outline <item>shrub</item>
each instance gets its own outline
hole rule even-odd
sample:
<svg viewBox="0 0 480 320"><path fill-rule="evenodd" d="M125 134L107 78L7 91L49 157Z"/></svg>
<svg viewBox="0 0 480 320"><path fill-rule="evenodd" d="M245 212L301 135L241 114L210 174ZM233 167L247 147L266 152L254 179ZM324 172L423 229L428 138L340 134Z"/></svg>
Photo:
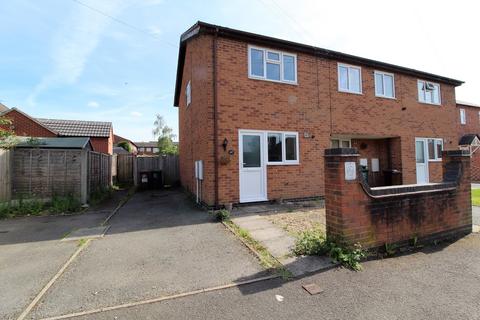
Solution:
<svg viewBox="0 0 480 320"><path fill-rule="evenodd" d="M313 230L308 230L301 233L298 237L296 241L294 249L294 253L298 255L322 255L326 253L325 243L326 239L324 233L319 229L311 229Z"/></svg>
<svg viewBox="0 0 480 320"><path fill-rule="evenodd" d="M338 242L327 239L322 231L318 229L313 229L302 232L297 238L293 252L297 255L326 255L344 266L356 271L361 270L360 261L367 256L365 252L361 247L359 243L352 246L346 245L340 241Z"/></svg>
<svg viewBox="0 0 480 320"><path fill-rule="evenodd" d="M230 220L230 213L229 211L225 209L221 209L221 210L214 211L213 214L216 220L219 221L225 221Z"/></svg>
<svg viewBox="0 0 480 320"><path fill-rule="evenodd" d="M76 212L80 210L81 208L81 204L79 200L75 197L72 195L68 195L63 197L59 196L54 196L50 204L50 209L48 210L52 213L61 213Z"/></svg>

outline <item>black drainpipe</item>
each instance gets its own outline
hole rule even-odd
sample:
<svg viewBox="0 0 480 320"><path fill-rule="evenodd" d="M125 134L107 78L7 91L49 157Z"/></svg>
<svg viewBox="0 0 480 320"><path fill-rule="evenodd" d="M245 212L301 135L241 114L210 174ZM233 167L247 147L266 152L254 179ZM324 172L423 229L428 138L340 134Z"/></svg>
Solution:
<svg viewBox="0 0 480 320"><path fill-rule="evenodd" d="M216 58L217 44L218 28L217 28L214 35L212 51L213 57L213 88L214 92L213 97L213 118L214 124L213 128L214 132L214 186L215 192L214 196L215 198L214 203L214 207L217 208L219 207L219 197L218 168L218 126L217 122L218 120L217 89L217 63Z"/></svg>

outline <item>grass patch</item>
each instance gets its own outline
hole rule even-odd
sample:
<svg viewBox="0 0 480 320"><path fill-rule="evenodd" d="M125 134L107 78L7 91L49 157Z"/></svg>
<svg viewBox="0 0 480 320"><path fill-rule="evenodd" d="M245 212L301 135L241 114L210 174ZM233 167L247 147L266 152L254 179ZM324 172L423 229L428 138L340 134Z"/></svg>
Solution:
<svg viewBox="0 0 480 320"><path fill-rule="evenodd" d="M277 273L285 279L290 279L292 276L291 272L286 269L279 261L274 258L266 248L257 241L251 237L248 231L238 226L230 220L227 220L223 222L231 228L231 229L239 238L256 252L261 264L264 268L269 269Z"/></svg>
<svg viewBox="0 0 480 320"><path fill-rule="evenodd" d="M26 200L21 198L17 201L10 202L0 203L0 218L9 218L19 216L36 215L41 215L44 211L46 207L45 203L37 199L32 199Z"/></svg>
<svg viewBox="0 0 480 320"><path fill-rule="evenodd" d="M83 239L79 239L78 242L77 246L80 247L84 246L87 242L87 239L81 238Z"/></svg>
<svg viewBox="0 0 480 320"><path fill-rule="evenodd" d="M82 207L81 208L81 203L77 198L72 195L67 195L69 196L54 196L49 204L49 211L52 213L71 213L81 211Z"/></svg>
<svg viewBox="0 0 480 320"><path fill-rule="evenodd" d="M471 192L472 201L472 205L476 206L480 206L480 189L472 189Z"/></svg>
<svg viewBox="0 0 480 320"><path fill-rule="evenodd" d="M293 252L297 255L326 255L344 266L353 270L358 271L362 269L360 262L362 259L366 257L366 253L361 247L359 243L352 246L346 244L342 241L327 239L322 230L316 229L312 229L302 232L297 238Z"/></svg>
<svg viewBox="0 0 480 320"><path fill-rule="evenodd" d="M77 212L82 209L80 201L72 195L66 196L54 196L51 201L47 202L35 198L27 199L20 198L20 199L8 202L0 203L0 219L10 218L24 216L38 216L45 215L49 213L68 213Z"/></svg>

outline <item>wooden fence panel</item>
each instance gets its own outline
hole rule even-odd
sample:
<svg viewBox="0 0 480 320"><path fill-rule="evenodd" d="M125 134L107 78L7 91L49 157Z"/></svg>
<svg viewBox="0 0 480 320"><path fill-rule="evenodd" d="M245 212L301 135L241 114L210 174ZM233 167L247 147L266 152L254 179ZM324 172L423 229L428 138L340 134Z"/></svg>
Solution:
<svg viewBox="0 0 480 320"><path fill-rule="evenodd" d="M56 195L61 196L72 195L80 198L81 188L80 184L81 178L81 151L77 150L56 150L32 148L30 149L17 149L13 151L11 188L12 192L12 198L17 199L22 197L49 198Z"/></svg>
<svg viewBox="0 0 480 320"><path fill-rule="evenodd" d="M173 185L178 184L179 180L180 180L179 171L179 156L177 155L168 155L164 157L163 158L163 170L164 184L169 185Z"/></svg>
<svg viewBox="0 0 480 320"><path fill-rule="evenodd" d="M112 158L110 155L98 152L88 151L87 156L88 169L87 174L88 194L110 187L112 183Z"/></svg>
<svg viewBox="0 0 480 320"><path fill-rule="evenodd" d="M11 187L12 189L11 180L11 169L12 151L10 150L0 149L0 202L9 201L11 198Z"/></svg>
<svg viewBox="0 0 480 320"><path fill-rule="evenodd" d="M134 179L134 167L135 155L129 154L118 154L117 157L117 181L120 183L133 183Z"/></svg>

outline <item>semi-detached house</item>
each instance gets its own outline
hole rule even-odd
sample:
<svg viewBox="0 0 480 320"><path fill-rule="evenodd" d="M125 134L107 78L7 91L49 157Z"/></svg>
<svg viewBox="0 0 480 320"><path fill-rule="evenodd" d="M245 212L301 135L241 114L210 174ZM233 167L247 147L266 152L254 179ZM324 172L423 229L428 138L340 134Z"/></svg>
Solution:
<svg viewBox="0 0 480 320"><path fill-rule="evenodd" d="M458 148L455 87L461 85L462 81L334 51L199 22L181 35L174 103L179 109L180 163L181 182L188 191L197 194L199 200L210 206L272 200L306 198L324 195L324 149L332 147L353 147L358 149L365 176L371 186L438 182L442 177L441 150Z"/></svg>

